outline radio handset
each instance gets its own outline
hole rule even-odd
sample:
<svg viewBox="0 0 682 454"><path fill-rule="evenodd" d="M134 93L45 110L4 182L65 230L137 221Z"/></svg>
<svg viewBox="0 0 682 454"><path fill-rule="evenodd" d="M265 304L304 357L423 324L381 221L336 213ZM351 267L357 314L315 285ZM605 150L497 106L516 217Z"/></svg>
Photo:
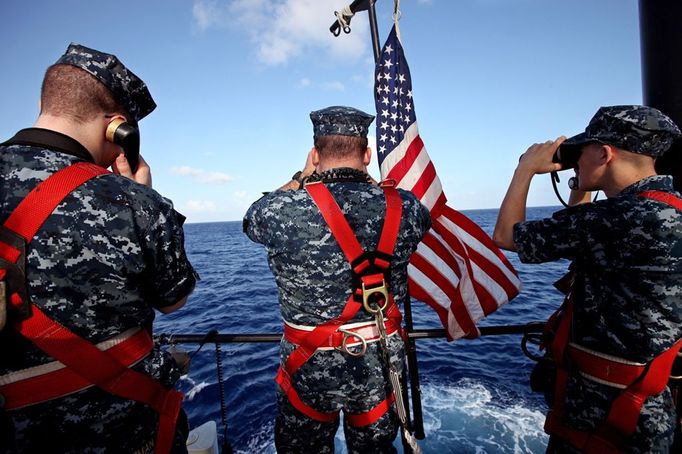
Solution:
<svg viewBox="0 0 682 454"><path fill-rule="evenodd" d="M116 117L108 125L105 133L107 141L114 143L122 147L126 158L133 174L136 172L139 162L139 154L140 142L139 129L135 126L127 122L121 117Z"/></svg>

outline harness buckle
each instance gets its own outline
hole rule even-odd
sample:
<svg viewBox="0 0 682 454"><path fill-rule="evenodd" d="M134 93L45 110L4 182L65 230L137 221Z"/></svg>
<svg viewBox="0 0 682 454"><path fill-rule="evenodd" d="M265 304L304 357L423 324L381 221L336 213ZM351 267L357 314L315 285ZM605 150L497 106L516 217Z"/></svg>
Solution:
<svg viewBox="0 0 682 454"><path fill-rule="evenodd" d="M355 357L359 357L363 356L366 352L367 348L367 342L364 337L357 333L349 330L339 328L338 331L343 333L343 338L341 347L335 347L339 350L351 356ZM361 345L360 350L356 352L349 350L347 343L350 338L355 338L361 341Z"/></svg>
<svg viewBox="0 0 682 454"><path fill-rule="evenodd" d="M384 310L388 304L389 299L388 290L386 284L385 279L381 279L381 284L371 284L368 287L365 282L362 282L362 300L365 310L371 314L376 314L379 312Z"/></svg>
<svg viewBox="0 0 682 454"><path fill-rule="evenodd" d="M30 311L27 288L25 267L26 269L26 242L23 237L7 227L0 225L0 279L3 283L4 291L4 298L0 298L0 304L4 304L6 313L6 323L11 323L28 318Z"/></svg>

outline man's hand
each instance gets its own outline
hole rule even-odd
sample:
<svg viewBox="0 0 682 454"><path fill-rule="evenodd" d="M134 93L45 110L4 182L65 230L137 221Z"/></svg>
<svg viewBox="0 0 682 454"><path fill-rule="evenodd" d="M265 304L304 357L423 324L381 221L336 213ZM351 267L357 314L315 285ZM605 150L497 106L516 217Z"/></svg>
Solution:
<svg viewBox="0 0 682 454"><path fill-rule="evenodd" d="M514 251L516 247L513 241L513 229L514 225L525 220L526 203L531 182L534 175L561 170L561 164L552 162L553 157L560 144L566 139L563 135L555 140L530 146L526 152L520 157L519 163L514 173L507 192L501 205L493 235L494 242L501 248Z"/></svg>
<svg viewBox="0 0 682 454"><path fill-rule="evenodd" d="M313 162L313 156L316 148L312 148L308 153L304 167L301 173L299 178L302 179L307 177L313 174L316 169L316 166ZM299 182L294 180L290 180L278 189L280 191L298 190L300 186Z"/></svg>
<svg viewBox="0 0 682 454"><path fill-rule="evenodd" d="M304 167L302 171L301 176L303 178L310 176L316 169L316 167L313 163L313 153L315 149L314 148L309 151Z"/></svg>
<svg viewBox="0 0 682 454"><path fill-rule="evenodd" d="M126 177L136 182L147 186L151 188L152 186L152 180L150 167L140 154L137 171L133 174L129 164L123 153L121 153L116 159L112 166L113 172L118 175Z"/></svg>
<svg viewBox="0 0 682 454"><path fill-rule="evenodd" d="M537 143L530 146L527 150L520 158L517 169L520 171L530 173L531 175L549 173L549 172L562 170L561 164L552 162L553 157L559 147L567 138L563 136L559 136L556 140L543 143Z"/></svg>

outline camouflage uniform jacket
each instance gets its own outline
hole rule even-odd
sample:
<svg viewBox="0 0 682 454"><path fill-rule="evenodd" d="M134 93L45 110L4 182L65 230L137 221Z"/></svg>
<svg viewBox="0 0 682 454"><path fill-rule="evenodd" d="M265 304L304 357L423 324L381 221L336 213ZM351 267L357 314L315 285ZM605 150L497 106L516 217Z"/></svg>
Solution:
<svg viewBox="0 0 682 454"><path fill-rule="evenodd" d="M313 326L337 317L341 312L351 292L351 273L349 264L314 202L307 192L303 189L295 191L274 191L254 203L248 210L244 219L244 229L249 238L264 245L268 254L269 264L279 289L280 309L284 320L296 324ZM327 183L328 187L348 221L359 242L365 251L374 250L378 242L385 212L385 197L381 188L364 182L351 181L345 182ZM403 203L403 213L398 237L391 266L391 279L390 286L396 302L400 304L408 297L407 284L407 264L412 253L431 224L430 216L427 209L410 192L399 190ZM368 320L373 318L361 309L352 321Z"/></svg>
<svg viewBox="0 0 682 454"><path fill-rule="evenodd" d="M171 203L149 188L112 173L88 181L66 197L40 229L27 248L27 281L30 300L51 318L94 344L134 327L151 326L156 308L172 305L191 292L197 277L185 254L183 230ZM143 405L115 397L94 387L69 396L11 412L19 450L33 451L41 439L57 452L99 452L111 449L116 452L132 452L154 437L157 420L155 413ZM43 146L19 145L0 146L0 223L4 221L19 203L38 183L57 171L79 161L92 160L87 150L74 140L58 133L41 130L57 141L67 142L67 150L53 151L47 143ZM53 361L13 330L5 328L0 339L0 375ZM172 386L180 375L171 357L157 348L133 368L152 376L167 386ZM22 130L16 137L32 130Z"/></svg>
<svg viewBox="0 0 682 454"><path fill-rule="evenodd" d="M682 213L669 205L639 196L642 191L656 190L675 194L670 176L653 176L641 180L626 188L617 196L591 204L578 205L555 213L551 218L517 224L514 229L514 242L522 262L543 262L565 258L573 261L572 267L576 273L573 286L574 310L571 340L590 349L638 362L646 362L667 349L682 336ZM618 395L619 390L573 375L567 389L566 416L570 425L579 430L591 430L604 420L611 401ZM636 432L629 442L631 452L648 452L668 443L675 426L675 412L668 389L645 402Z"/></svg>

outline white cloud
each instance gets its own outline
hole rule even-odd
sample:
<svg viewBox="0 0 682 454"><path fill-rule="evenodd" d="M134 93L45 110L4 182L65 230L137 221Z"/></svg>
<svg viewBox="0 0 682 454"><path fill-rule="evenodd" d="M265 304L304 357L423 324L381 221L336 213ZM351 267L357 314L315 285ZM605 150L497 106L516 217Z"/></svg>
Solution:
<svg viewBox="0 0 682 454"><path fill-rule="evenodd" d="M213 212L217 211L217 206L213 201L205 200L188 200L185 205L185 209L190 212L196 213L207 212Z"/></svg>
<svg viewBox="0 0 682 454"><path fill-rule="evenodd" d="M342 82L338 81L330 81L332 82L328 82L321 84L321 87L326 90L333 91L343 91L345 90L345 86Z"/></svg>
<svg viewBox="0 0 682 454"><path fill-rule="evenodd" d="M193 13L195 24L202 31L212 27L235 26L248 33L260 61L269 65L278 65L283 64L311 49L322 49L330 58L356 60L364 56L368 48L367 21L363 19L364 12L352 20L352 33L334 37L328 29L335 19L333 12L348 4L348 0L321 1L317 0L234 0L226 4L221 4L214 0L194 0Z"/></svg>
<svg viewBox="0 0 682 454"><path fill-rule="evenodd" d="M322 82L318 83L308 78L302 78L299 83L300 87L307 88L313 88L320 89L326 91L344 91L346 87L344 83L340 81L334 81Z"/></svg>
<svg viewBox="0 0 682 454"><path fill-rule="evenodd" d="M171 173L183 176L188 176L201 183L212 184L223 184L233 180L233 177L222 172L208 171L198 168L194 168L187 166L171 167Z"/></svg>
<svg viewBox="0 0 682 454"><path fill-rule="evenodd" d="M223 23L223 9L218 5L216 0L195 0L193 4L192 11L194 21L197 27L201 32L213 26L220 25Z"/></svg>

